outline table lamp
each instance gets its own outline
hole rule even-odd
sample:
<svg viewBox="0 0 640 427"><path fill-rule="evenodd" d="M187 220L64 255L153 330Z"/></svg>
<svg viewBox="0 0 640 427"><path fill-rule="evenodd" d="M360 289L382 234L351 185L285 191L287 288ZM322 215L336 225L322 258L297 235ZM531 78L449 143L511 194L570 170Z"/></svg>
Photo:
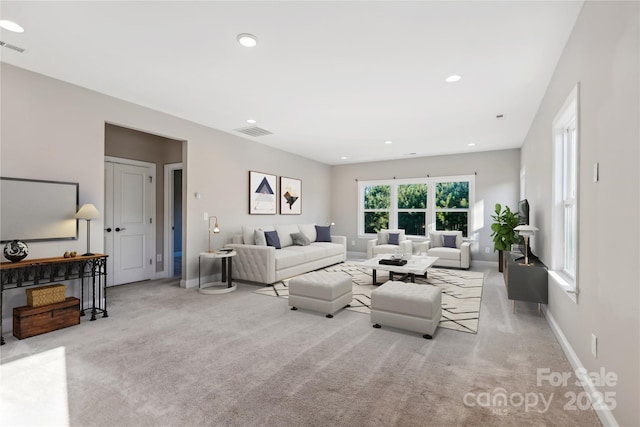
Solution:
<svg viewBox="0 0 640 427"><path fill-rule="evenodd" d="M525 261L523 265L533 265L529 263L528 257L529 249L529 238L534 235L534 232L540 230L536 227L531 225L519 225L513 229L518 232L524 238L525 246Z"/></svg>
<svg viewBox="0 0 640 427"><path fill-rule="evenodd" d="M213 252L211 248L211 234L219 234L220 230L218 224L218 220L216 216L210 216L209 219L209 247L209 252ZM216 219L215 220L213 228L211 227L212 219Z"/></svg>
<svg viewBox="0 0 640 427"><path fill-rule="evenodd" d="M76 214L75 217L77 219L85 219L87 222L87 252L81 256L93 256L94 254L90 252L90 223L92 219L97 219L101 217L101 215L93 204L84 204Z"/></svg>

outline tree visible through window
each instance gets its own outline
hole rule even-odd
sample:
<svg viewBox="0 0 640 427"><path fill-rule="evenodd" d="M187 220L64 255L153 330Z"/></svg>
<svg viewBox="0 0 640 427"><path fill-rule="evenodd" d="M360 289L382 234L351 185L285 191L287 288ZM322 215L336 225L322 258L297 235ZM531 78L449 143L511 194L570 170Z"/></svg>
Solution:
<svg viewBox="0 0 640 427"><path fill-rule="evenodd" d="M391 204L391 187L388 185L374 185L365 187L364 192L364 215L365 233L377 233L380 229L389 229L389 216Z"/></svg>
<svg viewBox="0 0 640 427"><path fill-rule="evenodd" d="M468 235L469 190L469 181L459 181L457 182L441 182L436 184L435 211L436 209L436 230L459 230L463 231L463 237Z"/></svg>
<svg viewBox="0 0 640 427"><path fill-rule="evenodd" d="M373 234L382 229L404 229L407 236L426 236L429 230L461 230L464 237L468 237L474 177L474 175L451 177L406 179L396 180L359 182L360 202L358 229L359 234Z"/></svg>

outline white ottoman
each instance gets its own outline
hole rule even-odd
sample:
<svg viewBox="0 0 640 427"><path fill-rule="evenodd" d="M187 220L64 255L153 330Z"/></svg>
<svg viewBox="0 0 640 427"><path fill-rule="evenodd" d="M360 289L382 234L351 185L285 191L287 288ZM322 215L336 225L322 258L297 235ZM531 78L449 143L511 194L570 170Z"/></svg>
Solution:
<svg viewBox="0 0 640 427"><path fill-rule="evenodd" d="M384 325L421 333L425 339L431 339L439 323L441 316L441 290L437 286L425 285L395 281L388 281L371 292L371 322L374 323L373 327L378 328Z"/></svg>
<svg viewBox="0 0 640 427"><path fill-rule="evenodd" d="M329 313L325 316L332 319L334 313L340 309L349 305L352 300L352 278L347 274L336 272L329 272L319 271L317 272L311 272L291 279L289 283L289 296L288 300L292 310L299 308L307 309L324 313Z"/></svg>

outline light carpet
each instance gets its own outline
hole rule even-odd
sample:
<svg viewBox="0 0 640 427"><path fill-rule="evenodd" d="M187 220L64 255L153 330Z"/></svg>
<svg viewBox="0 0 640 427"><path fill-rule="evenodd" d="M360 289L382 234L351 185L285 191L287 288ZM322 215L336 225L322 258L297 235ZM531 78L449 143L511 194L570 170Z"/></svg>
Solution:
<svg viewBox="0 0 640 427"><path fill-rule="evenodd" d="M484 274L480 272L439 268L430 268L427 273L427 278L416 277L416 283L421 285L428 284L437 286L442 289L442 317L438 327L477 334L481 302ZM372 284L372 269L361 266L358 262L346 262L324 268L318 271L341 272L348 274L352 277L353 291L353 300L347 310L354 311L370 315L371 292L378 287ZM270 286L258 289L255 293L288 299L288 286L289 278ZM377 283L384 283L388 278L388 272L377 270Z"/></svg>

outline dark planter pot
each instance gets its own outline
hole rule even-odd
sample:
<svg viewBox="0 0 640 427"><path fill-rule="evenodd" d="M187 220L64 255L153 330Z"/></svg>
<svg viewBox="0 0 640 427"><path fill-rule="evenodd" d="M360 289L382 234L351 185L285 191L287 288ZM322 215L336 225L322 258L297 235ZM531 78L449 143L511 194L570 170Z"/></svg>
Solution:
<svg viewBox="0 0 640 427"><path fill-rule="evenodd" d="M504 268L504 251L500 250L499 251L499 272L503 272Z"/></svg>

